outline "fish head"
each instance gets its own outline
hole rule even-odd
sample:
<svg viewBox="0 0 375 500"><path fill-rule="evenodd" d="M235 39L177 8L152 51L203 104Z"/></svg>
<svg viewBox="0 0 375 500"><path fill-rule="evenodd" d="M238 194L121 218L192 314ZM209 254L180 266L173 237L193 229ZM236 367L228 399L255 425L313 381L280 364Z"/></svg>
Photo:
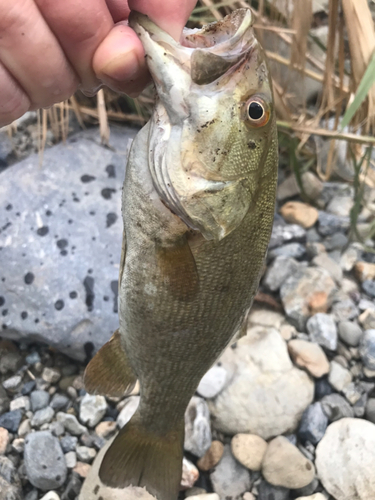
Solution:
<svg viewBox="0 0 375 500"><path fill-rule="evenodd" d="M277 148L276 129L271 81L264 53L253 32L251 10L239 9L222 20L197 30L184 30L180 42L176 41L145 16L137 13L132 13L130 23L140 37L144 47L148 66L156 87L158 98L149 127L149 166L155 188L164 203L190 227L201 232L206 239L219 241L238 227L256 199L262 178L276 172L277 162L266 162L270 149Z"/></svg>

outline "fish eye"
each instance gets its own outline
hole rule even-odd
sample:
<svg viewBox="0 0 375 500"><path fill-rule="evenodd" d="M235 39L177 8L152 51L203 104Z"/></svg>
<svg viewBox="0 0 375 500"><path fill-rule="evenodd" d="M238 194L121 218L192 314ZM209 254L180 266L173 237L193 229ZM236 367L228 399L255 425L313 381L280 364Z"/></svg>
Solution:
<svg viewBox="0 0 375 500"><path fill-rule="evenodd" d="M262 97L258 96L253 96L246 102L246 121L249 126L254 127L261 127L267 124L270 118L270 109L268 104Z"/></svg>

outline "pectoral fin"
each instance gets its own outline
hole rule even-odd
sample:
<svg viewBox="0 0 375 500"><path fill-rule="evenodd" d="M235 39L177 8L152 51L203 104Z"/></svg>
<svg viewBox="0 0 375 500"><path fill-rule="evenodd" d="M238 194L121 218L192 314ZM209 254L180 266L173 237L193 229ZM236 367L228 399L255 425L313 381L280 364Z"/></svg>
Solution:
<svg viewBox="0 0 375 500"><path fill-rule="evenodd" d="M158 246L157 251L158 266L164 282L169 288L173 295L182 301L189 301L194 299L199 289L199 278L194 257L185 234L171 246Z"/></svg>
<svg viewBox="0 0 375 500"><path fill-rule="evenodd" d="M84 374L84 382L87 392L91 394L97 394L115 397L120 397L133 389L137 379L129 363L128 357L121 344L120 332L117 330L110 339L98 352L90 362L87 367Z"/></svg>

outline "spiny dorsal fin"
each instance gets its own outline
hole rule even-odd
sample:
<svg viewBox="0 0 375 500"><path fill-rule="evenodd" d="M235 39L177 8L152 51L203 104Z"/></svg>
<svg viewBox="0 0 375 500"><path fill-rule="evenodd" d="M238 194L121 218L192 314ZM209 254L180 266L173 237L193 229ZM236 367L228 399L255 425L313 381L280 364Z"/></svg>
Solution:
<svg viewBox="0 0 375 500"><path fill-rule="evenodd" d="M136 382L136 377L129 363L127 355L122 347L120 334L117 329L111 338L98 352L90 362L85 370L84 379L85 388L89 394L98 394L115 397L121 397L127 392L131 392Z"/></svg>
<svg viewBox="0 0 375 500"><path fill-rule="evenodd" d="M184 438L184 421L182 420L177 428L164 435L157 435L149 432L139 423L136 413L131 420L120 432L104 456L99 472L99 477L104 484L113 488L124 488L131 485L145 487L147 491L159 500L177 500L182 471L183 446Z"/></svg>

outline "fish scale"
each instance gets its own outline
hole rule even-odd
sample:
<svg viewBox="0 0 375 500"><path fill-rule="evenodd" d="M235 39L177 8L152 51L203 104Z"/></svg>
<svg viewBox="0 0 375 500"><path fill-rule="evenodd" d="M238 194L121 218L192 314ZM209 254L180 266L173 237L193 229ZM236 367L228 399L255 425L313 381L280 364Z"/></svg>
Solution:
<svg viewBox="0 0 375 500"><path fill-rule="evenodd" d="M132 419L120 432L104 456L99 474L103 483L112 487L143 486L160 500L176 500L180 483L183 452L185 410L201 379L241 327L256 293L272 228L277 177L277 137L271 85L263 52L252 32L250 10L240 9L220 22L194 32L185 31L181 43L177 43L145 16L133 12L129 21L143 43L158 96L153 115L134 141L129 157L123 191L124 238L119 287L119 330L91 361L84 374L87 392L120 395L131 389L137 378L140 384L140 404ZM258 102L259 119L250 117L249 105Z"/></svg>

